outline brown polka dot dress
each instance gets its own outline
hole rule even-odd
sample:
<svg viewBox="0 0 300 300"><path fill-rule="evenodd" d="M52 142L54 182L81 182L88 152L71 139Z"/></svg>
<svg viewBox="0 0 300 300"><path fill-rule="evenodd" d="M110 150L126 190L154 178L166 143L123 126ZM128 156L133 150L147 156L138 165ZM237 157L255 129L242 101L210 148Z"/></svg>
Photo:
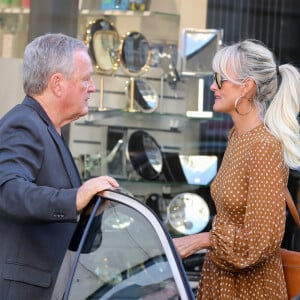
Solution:
<svg viewBox="0 0 300 300"><path fill-rule="evenodd" d="M206 255L202 271L197 295L197 299L228 300L287 300L287 295L280 257L280 247L284 233L286 209L284 195L284 189L287 183L288 171L284 163L281 144L269 133L266 127L262 125L240 136L235 136L233 131L229 140L220 169L211 186L211 191L216 207L217 213L214 219L211 234L211 248Z"/></svg>

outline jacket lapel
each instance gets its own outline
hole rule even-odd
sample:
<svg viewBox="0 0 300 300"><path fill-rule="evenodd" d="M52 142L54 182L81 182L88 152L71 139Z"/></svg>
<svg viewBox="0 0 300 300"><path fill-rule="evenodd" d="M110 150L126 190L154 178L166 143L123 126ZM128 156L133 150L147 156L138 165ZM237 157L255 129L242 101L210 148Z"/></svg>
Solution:
<svg viewBox="0 0 300 300"><path fill-rule="evenodd" d="M51 121L46 113L42 107L37 101L27 95L22 103L34 109L48 126L48 131L50 135L56 144L59 152L60 152L66 171L69 177L71 183L73 187L77 187L81 185L81 181L79 173L68 147L65 143L63 139L58 133L55 129Z"/></svg>

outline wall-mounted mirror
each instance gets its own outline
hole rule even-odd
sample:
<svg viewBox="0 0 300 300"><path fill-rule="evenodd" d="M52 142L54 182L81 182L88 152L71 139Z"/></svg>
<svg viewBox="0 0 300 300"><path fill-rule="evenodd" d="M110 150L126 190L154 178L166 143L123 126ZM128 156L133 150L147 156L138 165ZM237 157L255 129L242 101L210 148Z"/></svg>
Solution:
<svg viewBox="0 0 300 300"><path fill-rule="evenodd" d="M209 207L207 203L200 195L193 193L186 192L179 194L173 198L168 206L167 211L168 221L170 225L176 232L187 235L201 232L208 224L210 219L210 212Z"/></svg>
<svg viewBox="0 0 300 300"><path fill-rule="evenodd" d="M182 43L181 60L181 74L187 76L193 76L198 77L210 74L212 73L212 60L214 55L218 50L222 44L223 30L211 29L205 29L185 28L183 31Z"/></svg>
<svg viewBox="0 0 300 300"><path fill-rule="evenodd" d="M158 178L162 171L163 161L162 155L160 147L156 141L151 135L146 132L142 130L138 130L131 134L130 138L129 136L126 152L127 156L135 170L142 178L149 180L153 180Z"/></svg>
<svg viewBox="0 0 300 300"><path fill-rule="evenodd" d="M140 75L145 72L149 68L149 64L151 57L150 47L148 42L145 36L139 32L135 31L126 33L121 40L121 52L120 50L121 56L121 65L125 73L131 76L136 76Z"/></svg>
<svg viewBox="0 0 300 300"><path fill-rule="evenodd" d="M145 36L139 32L133 31L129 32L122 37L120 47L120 54L121 66L124 72L125 73L131 76L130 81L130 100L129 111L135 111L134 104L134 93L135 77L139 76L148 70L151 58L151 53L149 44Z"/></svg>
<svg viewBox="0 0 300 300"><path fill-rule="evenodd" d="M95 71L101 75L102 74L109 75L114 73L118 69L120 64L120 60L119 49L121 40L117 31L113 24L107 20L102 18L100 19L94 20L88 23L87 30L86 28L85 42L88 47L91 58L95 67ZM104 80L103 76L100 76L100 97L99 110L105 110L103 103L104 84Z"/></svg>
<svg viewBox="0 0 300 300"><path fill-rule="evenodd" d="M159 102L159 96L156 90L147 80L140 78L136 78L134 81L134 89L133 93L134 97L134 102L135 106L134 109L141 110L141 111L146 113L150 113L154 111L158 108ZM127 96L129 101L130 101L131 97L131 88L132 80L126 82L125 92Z"/></svg>

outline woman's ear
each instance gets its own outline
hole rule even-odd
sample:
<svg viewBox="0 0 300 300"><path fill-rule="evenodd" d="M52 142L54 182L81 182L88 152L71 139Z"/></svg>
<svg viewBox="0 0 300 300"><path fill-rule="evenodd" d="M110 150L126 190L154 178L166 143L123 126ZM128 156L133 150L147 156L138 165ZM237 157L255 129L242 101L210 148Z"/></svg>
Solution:
<svg viewBox="0 0 300 300"><path fill-rule="evenodd" d="M255 81L251 78L247 78L243 83L243 94L249 98L253 98L254 95L256 91L256 85Z"/></svg>

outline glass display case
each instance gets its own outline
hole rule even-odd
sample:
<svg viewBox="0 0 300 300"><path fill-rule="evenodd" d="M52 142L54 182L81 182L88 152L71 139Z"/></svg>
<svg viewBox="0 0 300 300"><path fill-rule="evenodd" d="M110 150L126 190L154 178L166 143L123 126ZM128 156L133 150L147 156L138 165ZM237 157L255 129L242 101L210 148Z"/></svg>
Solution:
<svg viewBox="0 0 300 300"><path fill-rule="evenodd" d="M186 76L180 71L181 39L181 14L173 12L117 10L101 10L97 7L82 5L79 14L77 37L85 41L88 46L95 68L94 80L97 90L91 97L89 104L89 114L73 123L69 132L69 144L83 179L106 174L113 176L125 187L141 200L146 201L152 193L168 194L171 198L179 193L196 191L203 186L209 189L209 184L216 173L218 164L218 157L212 153L201 154L200 149L200 137L202 127L209 123L222 121L221 117L213 115L209 95L209 86L211 82L211 71L195 76ZM221 34L216 37L221 39Z"/></svg>
<svg viewBox="0 0 300 300"><path fill-rule="evenodd" d="M30 10L29 7L25 6L22 7L21 5L17 6L10 5L10 6L0 5L0 57L7 58L22 58L25 47L27 43L28 30Z"/></svg>
<svg viewBox="0 0 300 300"><path fill-rule="evenodd" d="M206 145L208 141L202 140L202 132L210 124L222 124L222 117L212 113L212 99L209 89L212 75L208 72L195 76L187 76L181 72L180 64L182 52L181 44L184 15L174 10L170 12L153 10L136 11L102 10L98 8L85 7L78 10L77 37L85 41L88 46L95 67L93 77L96 87L96 93L92 94L89 103L89 114L71 124L66 130L68 143L83 180L105 174L115 177L123 187L153 210L172 235L182 235L191 232L182 230L193 228L193 220L184 220L179 212L190 212L196 202L196 208L204 219L201 227L196 227L198 231L210 229L214 208L210 198L209 185L217 170L219 158L213 151L203 153L201 145ZM0 40L5 42L0 48L2 57L21 58L27 41L30 12L28 7L8 8L0 8L1 23ZM192 272L195 264L185 260L185 266ZM167 219L170 209L175 213L175 220Z"/></svg>
<svg viewBox="0 0 300 300"><path fill-rule="evenodd" d="M200 77L187 76L179 72L181 33L183 15L174 9L170 12L153 10L101 10L100 4L94 7L96 2L79 1L77 36L86 41L86 32L90 23L99 20L108 21L116 30L117 44L115 51L117 66L112 72L104 73L95 68L94 79L97 89L90 102L90 114L74 123L69 127L69 145L80 170L83 180L90 177L108 173L127 184L139 195L147 197L149 189L160 192L167 186L179 192L197 188L202 182L197 179L193 182L186 180L179 156L184 155L196 156L201 154L199 150L201 128L209 123L221 122L220 117L212 115L211 106L207 100L210 74ZM2 58L21 58L27 41L30 12L28 4L14 6L0 6L0 38ZM130 157L128 143L137 131L143 131L155 141L161 157L161 169L154 180L143 177ZM141 71L129 70L139 54L130 48L137 40L135 36L144 37L138 41L143 47L147 42L147 49L143 48L147 57L140 67ZM200 112L206 104L206 114L187 115L187 112L199 111L199 103L203 103ZM153 162L153 149L148 150L148 163ZM135 182L143 182L141 186L148 185L152 188L136 188ZM104 47L97 48L97 52L109 54L107 49L103 52ZM106 35L99 35L97 40L105 40ZM176 171L171 170L176 163ZM209 185L209 180L203 184ZM151 9L155 6L147 6Z"/></svg>

